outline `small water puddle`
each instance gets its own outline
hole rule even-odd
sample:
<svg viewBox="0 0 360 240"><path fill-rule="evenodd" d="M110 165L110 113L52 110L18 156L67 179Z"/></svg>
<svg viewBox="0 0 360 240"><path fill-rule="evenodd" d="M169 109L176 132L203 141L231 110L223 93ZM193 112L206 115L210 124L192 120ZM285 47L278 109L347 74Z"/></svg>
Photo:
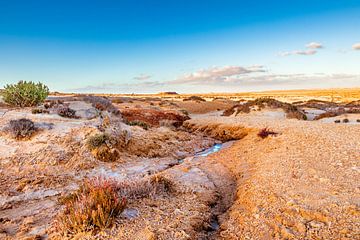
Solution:
<svg viewBox="0 0 360 240"><path fill-rule="evenodd" d="M195 157L198 156L204 157L216 152L217 152L222 148L223 144L222 143L218 143L216 144L210 148L203 151L199 152L195 154Z"/></svg>

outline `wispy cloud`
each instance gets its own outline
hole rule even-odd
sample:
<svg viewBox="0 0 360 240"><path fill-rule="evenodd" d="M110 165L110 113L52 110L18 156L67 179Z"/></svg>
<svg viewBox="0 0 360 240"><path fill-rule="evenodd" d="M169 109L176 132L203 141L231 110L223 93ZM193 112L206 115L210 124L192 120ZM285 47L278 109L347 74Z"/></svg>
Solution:
<svg viewBox="0 0 360 240"><path fill-rule="evenodd" d="M224 81L230 77L252 73L266 72L265 71L264 67L259 65L249 66L251 67L234 66L214 67L206 69L202 69L192 73L181 76L174 80L166 82L169 84L204 84L209 82L213 82Z"/></svg>
<svg viewBox="0 0 360 240"><path fill-rule="evenodd" d="M297 50L293 51L289 51L283 52L278 53L278 56L282 56L282 57L294 55L303 55L308 56L310 55L314 55L318 52L315 50Z"/></svg>
<svg viewBox="0 0 360 240"><path fill-rule="evenodd" d="M143 74L138 75L140 76L136 76L132 79L138 80L142 80L141 81L150 79L152 76L151 75Z"/></svg>
<svg viewBox="0 0 360 240"><path fill-rule="evenodd" d="M351 47L355 50L360 50L360 43L356 43Z"/></svg>
<svg viewBox="0 0 360 240"><path fill-rule="evenodd" d="M323 44L316 42L311 42L305 45L305 47L309 49L307 50L302 50L286 51L278 53L277 55L283 57L294 55L298 55L309 56L317 54L319 52L315 49L320 49L324 48Z"/></svg>
<svg viewBox="0 0 360 240"><path fill-rule="evenodd" d="M91 85L80 88L67 90L67 92L101 92L103 93L108 92L117 93L126 92L128 93L135 92L139 93L165 91L170 88L173 90L181 89L188 86L194 92L206 91L206 89L224 89L227 91L238 91L245 87L253 89L266 88L298 87L318 87L329 86L333 87L356 86L360 86L360 74L342 74L344 73L334 74L319 73L309 74L302 73L294 74L290 74L272 73L266 70L264 66L252 66L248 67L234 66L225 66L223 67L214 67L206 69L201 69L192 73L183 75L173 80L163 82L153 81L142 81L131 83L105 83L97 85Z"/></svg>
<svg viewBox="0 0 360 240"><path fill-rule="evenodd" d="M150 90L155 87L163 86L165 84L155 81L149 81L149 82L127 83L121 84L123 83L104 83L97 85L90 85L78 88L70 89L65 90L68 92L83 92L87 93L96 92L129 92L133 91L134 92L138 92L139 89L147 90L148 89Z"/></svg>
<svg viewBox="0 0 360 240"><path fill-rule="evenodd" d="M321 43L315 42L311 42L307 44L306 47L306 48L315 49L319 49L323 48L323 45Z"/></svg>

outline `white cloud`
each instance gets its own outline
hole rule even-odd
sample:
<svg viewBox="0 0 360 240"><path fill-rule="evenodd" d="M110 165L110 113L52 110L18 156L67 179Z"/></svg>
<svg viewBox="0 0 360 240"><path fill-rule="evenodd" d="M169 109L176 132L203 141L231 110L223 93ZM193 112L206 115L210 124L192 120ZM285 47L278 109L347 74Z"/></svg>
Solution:
<svg viewBox="0 0 360 240"><path fill-rule="evenodd" d="M192 73L179 77L178 79L167 82L167 83L172 84L193 84L200 83L215 82L219 80L224 80L229 77L232 76L242 75L251 73L260 72L265 72L263 66L257 65L248 67L234 66L214 67L206 69L202 69Z"/></svg>
<svg viewBox="0 0 360 240"><path fill-rule="evenodd" d="M141 74L138 76L136 76L132 79L141 80L147 80L151 78L153 76L145 74Z"/></svg>
<svg viewBox="0 0 360 240"><path fill-rule="evenodd" d="M351 47L355 50L360 50L360 43L356 43Z"/></svg>
<svg viewBox="0 0 360 240"><path fill-rule="evenodd" d="M279 56L286 57L284 56L299 55L308 55L306 56L313 55L314 55L318 52L315 50L296 50L294 51L281 52L277 55Z"/></svg>
<svg viewBox="0 0 360 240"><path fill-rule="evenodd" d="M321 43L315 42L311 42L307 44L306 47L312 49L319 49L323 48L323 45Z"/></svg>

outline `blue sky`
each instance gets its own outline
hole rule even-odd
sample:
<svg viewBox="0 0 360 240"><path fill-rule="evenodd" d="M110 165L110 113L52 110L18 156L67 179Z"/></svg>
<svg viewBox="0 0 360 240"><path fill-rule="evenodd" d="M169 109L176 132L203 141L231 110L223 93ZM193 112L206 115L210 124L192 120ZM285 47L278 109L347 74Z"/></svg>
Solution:
<svg viewBox="0 0 360 240"><path fill-rule="evenodd" d="M90 1L42 1L0 1L0 85L16 82L20 79L45 82L53 91L126 93L149 93L161 91L196 92L227 92L284 89L345 87L360 87L360 0L343 0L243 1L210 0L204 1L134 1Z"/></svg>

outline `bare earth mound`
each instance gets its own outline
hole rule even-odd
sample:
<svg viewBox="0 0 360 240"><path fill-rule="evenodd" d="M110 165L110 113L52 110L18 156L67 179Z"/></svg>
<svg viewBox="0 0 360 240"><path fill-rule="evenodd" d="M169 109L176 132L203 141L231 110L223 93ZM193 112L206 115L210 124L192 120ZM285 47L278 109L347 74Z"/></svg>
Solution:
<svg viewBox="0 0 360 240"><path fill-rule="evenodd" d="M269 127L273 130L280 133L277 137L271 137L264 139L259 138L254 131L241 140L235 143L232 147L211 156L229 169L237 179L237 191L234 203L228 211L222 215L219 238L224 239L351 239L358 239L360 235L359 214L359 204L360 196L359 187L360 171L359 165L360 153L355 149L360 149L360 125L340 125L292 120L280 120L274 121L252 116L243 116L239 118L229 118L219 117L195 119L189 121L205 126L210 123L229 124L257 128Z"/></svg>

